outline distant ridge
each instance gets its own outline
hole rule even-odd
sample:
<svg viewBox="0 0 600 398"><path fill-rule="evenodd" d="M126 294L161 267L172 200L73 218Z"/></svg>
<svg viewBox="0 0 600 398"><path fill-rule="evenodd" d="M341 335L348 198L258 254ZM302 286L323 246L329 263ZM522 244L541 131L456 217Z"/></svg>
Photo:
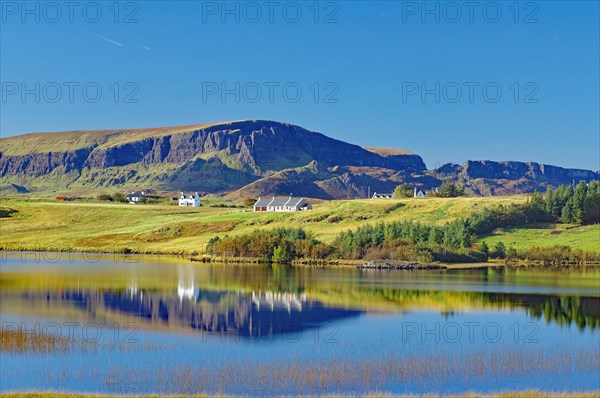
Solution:
<svg viewBox="0 0 600 398"><path fill-rule="evenodd" d="M535 163L478 161L468 161L464 165L448 164L428 171L421 157L404 149L386 148L363 148L291 124L264 120L242 120L237 121L154 128L34 133L0 139L0 185L6 193L41 195L72 192L91 193L106 190L152 189L166 191L188 190L225 194L232 198L266 195L295 195L325 199L366 197L369 191L390 191L405 181L425 189L436 187L446 180L459 181L471 194L478 195L522 193L579 180L599 179L599 173L587 170L569 169Z"/></svg>

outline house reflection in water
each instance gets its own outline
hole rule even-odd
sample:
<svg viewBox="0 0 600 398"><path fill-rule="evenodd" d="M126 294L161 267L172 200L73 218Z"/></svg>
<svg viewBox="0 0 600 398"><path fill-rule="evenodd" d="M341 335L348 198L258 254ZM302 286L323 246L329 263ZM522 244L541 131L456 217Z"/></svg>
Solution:
<svg viewBox="0 0 600 398"><path fill-rule="evenodd" d="M180 281L178 285L177 295L181 303L184 299L186 300L190 300L195 301L196 298L198 293L198 290L194 287L193 280L190 284Z"/></svg>
<svg viewBox="0 0 600 398"><path fill-rule="evenodd" d="M252 291L252 301L258 311L260 311L262 305L263 309L274 311L276 307L286 309L289 314L293 309L297 311L302 311L302 303L307 301L305 292L299 295L294 293L284 293L266 292L264 293Z"/></svg>

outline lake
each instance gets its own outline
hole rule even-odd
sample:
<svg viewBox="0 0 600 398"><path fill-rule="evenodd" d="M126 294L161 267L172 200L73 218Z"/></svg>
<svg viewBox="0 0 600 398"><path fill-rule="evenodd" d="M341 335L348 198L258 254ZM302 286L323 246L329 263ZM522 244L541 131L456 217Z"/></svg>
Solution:
<svg viewBox="0 0 600 398"><path fill-rule="evenodd" d="M175 257L52 253L2 252L0 279L0 315L3 331L22 331L27 337L53 336L41 344L1 343L0 391L31 390L120 393L281 395L384 392L397 393L451 393L536 389L548 391L598 391L600 367L600 270L482 269L402 271L297 268L276 266L201 264Z"/></svg>

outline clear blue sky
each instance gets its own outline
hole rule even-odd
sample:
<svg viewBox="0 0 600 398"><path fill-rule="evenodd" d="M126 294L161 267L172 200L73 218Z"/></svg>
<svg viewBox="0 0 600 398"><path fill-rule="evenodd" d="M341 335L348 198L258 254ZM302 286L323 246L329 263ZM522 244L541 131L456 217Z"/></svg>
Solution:
<svg viewBox="0 0 600 398"><path fill-rule="evenodd" d="M27 11L20 2L2 2L1 51L2 108L0 130L3 137L29 132L166 126L243 119L267 119L292 123L358 145L405 148L422 155L430 169L438 163L476 159L533 161L596 170L600 168L599 2L518 2L518 13L513 2L483 2L471 11L464 3L428 2L426 11L421 2L321 2L280 2L270 7L262 1L250 3L229 2L224 10L221 2L119 2L79 2L73 10L57 1L61 9L30 1ZM95 89L102 89L102 97L94 103ZM233 92L221 97L222 84ZM294 102L298 86L303 94ZM234 96L239 82L239 102ZM495 102L497 87L503 92ZM433 91L422 97L422 88Z"/></svg>

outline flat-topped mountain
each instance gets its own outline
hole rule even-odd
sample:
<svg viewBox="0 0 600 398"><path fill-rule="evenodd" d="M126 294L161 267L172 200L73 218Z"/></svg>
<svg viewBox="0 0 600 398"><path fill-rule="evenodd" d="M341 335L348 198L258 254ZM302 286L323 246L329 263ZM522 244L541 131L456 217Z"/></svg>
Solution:
<svg viewBox="0 0 600 398"><path fill-rule="evenodd" d="M369 191L390 191L400 183L409 182L427 189L440 185L443 180L450 179L462 182L475 194L480 188L472 188L472 180L487 186L490 193L515 193L514 182L521 181L522 187L515 189L520 192L581 179L597 179L599 174L585 170L572 170L532 163L471 161L463 166L449 164L428 172L421 157L406 150L390 148L363 148L293 125L272 121L248 120L173 127L117 130L34 133L0 139L0 184L10 193L91 192L113 187L121 189L190 190L212 193L228 193L232 197L290 194L327 199L365 197Z"/></svg>

